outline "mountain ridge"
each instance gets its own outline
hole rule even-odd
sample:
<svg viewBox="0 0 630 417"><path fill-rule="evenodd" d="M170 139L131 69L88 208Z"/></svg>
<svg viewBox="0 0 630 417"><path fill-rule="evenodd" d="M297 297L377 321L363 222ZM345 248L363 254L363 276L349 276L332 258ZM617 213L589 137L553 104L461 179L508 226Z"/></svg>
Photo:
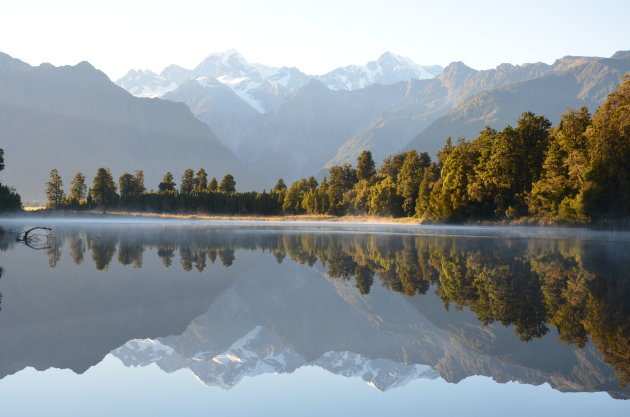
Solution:
<svg viewBox="0 0 630 417"><path fill-rule="evenodd" d="M76 171L82 171L90 180L99 166L110 167L115 176L138 169L144 169L147 189L155 188L166 171L171 171L177 175L187 168L205 167L209 175L220 177L229 172L235 176L242 189L259 187L263 185L251 169L242 164L216 137L209 126L199 121L185 104L162 100L135 97L111 82L105 74L86 62L72 66L56 67L46 63L34 68L5 54L0 61L0 135L7 162L2 182L13 185L25 200L42 200L46 183L51 168L58 168L67 185Z"/></svg>

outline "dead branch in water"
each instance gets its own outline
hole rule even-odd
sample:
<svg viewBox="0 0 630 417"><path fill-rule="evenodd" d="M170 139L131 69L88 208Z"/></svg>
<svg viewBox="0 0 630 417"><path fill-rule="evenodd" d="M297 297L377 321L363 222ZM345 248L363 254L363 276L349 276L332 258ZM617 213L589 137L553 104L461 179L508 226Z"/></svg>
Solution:
<svg viewBox="0 0 630 417"><path fill-rule="evenodd" d="M30 248L38 250L47 249L51 247L49 241L52 235L48 234L32 233L33 231L38 230L45 230L50 231L53 229L46 227L33 227L33 228L26 230L22 235L17 237L16 240L18 242L23 243ZM43 238L46 242L41 242Z"/></svg>

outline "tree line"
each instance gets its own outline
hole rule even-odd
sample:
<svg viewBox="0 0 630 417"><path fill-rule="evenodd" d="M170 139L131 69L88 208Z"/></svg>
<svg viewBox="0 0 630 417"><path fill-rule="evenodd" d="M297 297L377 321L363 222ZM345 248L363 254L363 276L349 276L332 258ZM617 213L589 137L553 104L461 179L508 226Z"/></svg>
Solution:
<svg viewBox="0 0 630 417"><path fill-rule="evenodd" d="M413 150L387 157L377 169L371 151L363 151L354 166L348 163L330 168L328 175L319 182L313 176L293 182L288 188L281 178L271 191L237 192L235 179L228 173L219 184L215 177L208 181L204 168L196 172L188 168L182 176L178 190L171 172L166 173L157 191L145 191L143 171L123 174L116 185L108 169L100 167L87 193L84 174L78 173L73 180L70 195L66 198L57 170L52 171L47 185L48 207L115 207L126 209L165 211L198 211L211 213L276 215L287 214L368 215L394 217L409 217L438 222L457 222L530 218L560 222L600 222L630 218L630 76L626 76L617 91L610 95L593 116L585 107L564 113L558 126L553 127L547 118L528 111L522 114L515 127L506 126L501 132L487 127L472 141L448 139L434 162L427 153Z"/></svg>
<svg viewBox="0 0 630 417"><path fill-rule="evenodd" d="M312 267L319 263L329 277L353 283L360 294L367 295L378 281L386 289L409 296L424 295L434 291L446 308L469 309L485 325L495 323L511 327L521 340L528 341L542 337L553 328L562 342L583 348L591 341L602 354L604 360L613 366L624 384L630 381L628 354L630 347L630 304L626 301L630 295L630 280L626 272L630 263L629 245L613 242L522 239L463 239L451 236L336 235L317 233L272 233L268 234L210 233L203 231L187 231L179 233L140 232L132 234L111 230L94 232L59 234L48 250L50 267L55 267L60 259L62 246L67 243L67 254L77 265L85 261L85 251L90 252L96 269L105 270L116 258L119 264L141 269L145 250L154 250L166 268L178 265L185 271L203 272L209 263L219 262L227 268L237 261L238 250L268 252L279 264L287 259Z"/></svg>

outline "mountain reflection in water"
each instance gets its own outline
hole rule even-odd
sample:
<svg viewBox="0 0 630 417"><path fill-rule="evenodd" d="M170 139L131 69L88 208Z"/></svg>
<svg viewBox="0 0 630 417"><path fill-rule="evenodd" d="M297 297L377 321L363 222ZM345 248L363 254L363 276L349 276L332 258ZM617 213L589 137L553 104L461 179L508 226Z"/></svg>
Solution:
<svg viewBox="0 0 630 417"><path fill-rule="evenodd" d="M608 391L613 397L627 398L630 371L630 239L594 239L586 234L544 238L486 231L482 236L422 235L412 232L389 234L370 230L337 232L285 228L131 225L81 225L55 225L53 242L47 250L36 252L15 244L8 232L2 238L4 276L0 284L3 295L0 316L0 378L30 366L40 370L58 366L82 373L111 352L129 366L142 366L154 363L167 372L188 367L205 383L230 389L244 377L270 372L289 373L304 365L315 365L341 375L358 376L382 391L415 379L441 377L454 383L472 375L487 375L500 382L516 380L527 384L548 384L561 391Z"/></svg>

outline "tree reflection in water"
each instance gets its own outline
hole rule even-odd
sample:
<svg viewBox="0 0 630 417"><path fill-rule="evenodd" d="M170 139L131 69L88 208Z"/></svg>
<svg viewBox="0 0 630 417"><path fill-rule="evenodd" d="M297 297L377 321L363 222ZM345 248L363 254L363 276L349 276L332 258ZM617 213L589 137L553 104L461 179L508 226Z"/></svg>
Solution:
<svg viewBox="0 0 630 417"><path fill-rule="evenodd" d="M218 260L226 268L237 262L235 250L255 250L268 252L280 263L289 260L313 267L319 262L329 277L347 281L354 280L357 290L367 296L376 280L386 289L410 296L424 294L432 288L447 308L470 309L483 324L498 322L505 326L513 326L520 340L527 341L544 336L553 326L564 343L584 347L590 339L606 361L614 367L622 384L630 380L630 244L623 242L601 242L575 239L463 238L444 236L402 236L367 234L282 233L212 233L189 229L184 232L164 232L130 233L111 231L58 234L48 253L50 266L55 267L60 259L64 242L68 241L69 253L75 265L85 262L84 253L87 247L97 270L107 270L117 253L118 264L142 268L144 252L148 249L156 250L165 267L171 267L177 251L182 270L200 273Z"/></svg>

